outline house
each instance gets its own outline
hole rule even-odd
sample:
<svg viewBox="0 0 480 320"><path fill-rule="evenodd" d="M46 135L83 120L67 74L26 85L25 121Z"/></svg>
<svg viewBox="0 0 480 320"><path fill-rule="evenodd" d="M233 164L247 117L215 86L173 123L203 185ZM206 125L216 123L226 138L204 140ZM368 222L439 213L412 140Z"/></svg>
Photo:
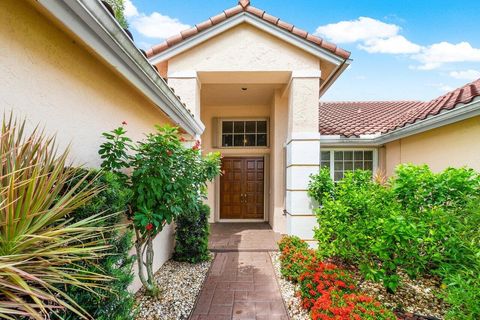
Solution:
<svg viewBox="0 0 480 320"><path fill-rule="evenodd" d="M223 154L223 176L209 186L208 203L212 209L211 222L236 221L266 221L278 232L298 235L307 240L313 240L312 227L316 224L311 201L307 194L309 176L317 172L321 166L330 167L332 179L341 179L345 170L364 169L392 174L396 165L405 162L430 165L435 171L451 166L469 166L480 171L480 154L473 137L480 135L480 80L429 102L410 101L358 102L319 102L320 98L350 64L350 53L255 7L247 0L241 0L238 4L151 48L147 53L149 59L186 103L187 107L205 124L205 130L201 137L204 152L219 151Z"/></svg>
<svg viewBox="0 0 480 320"><path fill-rule="evenodd" d="M101 2L96 0L60 1L44 0L30 1L5 0L0 2L0 16L4 26L0 35L0 101L4 115L14 111L15 116L24 117L31 128L39 124L49 134L57 133L56 139L61 149L70 144L72 161L90 167L98 167L100 163L98 152L99 146L103 142L101 133L117 127L124 121L128 123L127 128L129 135L136 140L142 139L145 133L153 130L155 124L170 124L180 126L188 139L192 140L201 134L204 128L203 124L186 109L183 103L159 75ZM167 226L155 240L155 268L159 268L170 256L173 246L173 226ZM137 278L131 289L138 289L141 285Z"/></svg>
<svg viewBox="0 0 480 320"><path fill-rule="evenodd" d="M310 175L323 166L331 168L332 179L341 179L344 171L358 168L380 170L391 176L396 165L405 162L430 165L435 171L451 166L469 166L480 171L479 142L475 139L480 133L480 79L430 102L410 101L358 102L320 102L322 96L350 64L350 53L255 7L247 0L242 0L236 5L147 50L147 59L99 0L52 1L48 0L4 1L0 3L0 13L4 27L0 37L0 63L1 73L0 100L5 111L25 116L31 125L39 123L50 133L57 132L61 147L71 143L72 155L76 162L95 167L99 165L98 148L102 141L101 133L127 120L130 137L138 140L156 124L170 123L179 126L190 140L201 139L203 152L220 151L223 155L223 176L209 185L207 202L212 209L211 221L267 221L276 232L298 235L312 241L312 227L316 224L311 201L306 193ZM156 240L156 268L163 264L171 252L173 227L169 226Z"/></svg>

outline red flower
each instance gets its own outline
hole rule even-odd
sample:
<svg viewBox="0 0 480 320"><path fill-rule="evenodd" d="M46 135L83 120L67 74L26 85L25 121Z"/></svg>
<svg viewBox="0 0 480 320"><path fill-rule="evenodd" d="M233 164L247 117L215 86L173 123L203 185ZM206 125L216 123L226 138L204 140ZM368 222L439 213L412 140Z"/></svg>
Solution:
<svg viewBox="0 0 480 320"><path fill-rule="evenodd" d="M171 150L167 150L166 152L168 156L171 156L172 155L172 151Z"/></svg>
<svg viewBox="0 0 480 320"><path fill-rule="evenodd" d="M196 144L192 147L192 150L196 150L195 151L200 149L201 142L198 140L194 143Z"/></svg>
<svg viewBox="0 0 480 320"><path fill-rule="evenodd" d="M152 223L148 223L150 224L147 224L145 228L146 228L147 231L151 231L153 228L154 227Z"/></svg>
<svg viewBox="0 0 480 320"><path fill-rule="evenodd" d="M122 121L122 125L127 125L127 122L126 121Z"/></svg>
<svg viewBox="0 0 480 320"><path fill-rule="evenodd" d="M184 142L187 140L183 137L180 137L179 140L180 142Z"/></svg>

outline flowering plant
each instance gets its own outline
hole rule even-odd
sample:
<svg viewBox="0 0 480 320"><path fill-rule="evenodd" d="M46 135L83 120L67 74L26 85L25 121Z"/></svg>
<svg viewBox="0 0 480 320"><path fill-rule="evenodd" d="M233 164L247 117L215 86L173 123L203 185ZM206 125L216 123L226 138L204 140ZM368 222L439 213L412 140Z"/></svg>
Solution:
<svg viewBox="0 0 480 320"><path fill-rule="evenodd" d="M305 309L309 309L312 307L316 300L327 294L329 294L334 291L350 292L355 289L354 282L350 273L342 269L331 263L320 262L311 264L306 268L309 270L299 276L298 281L300 285L300 293L302 300L302 304Z"/></svg>
<svg viewBox="0 0 480 320"><path fill-rule="evenodd" d="M150 295L157 295L159 291L154 278L153 261L154 252L153 247L153 240L163 229L166 224L170 224L180 213L198 210L202 200L206 194L206 183L216 177L220 171L220 154L215 152L202 157L199 140L191 148L184 145L177 127L165 126L156 126L156 132L147 135L145 140L139 142L131 148L135 153L128 161L124 161L119 169L130 167L133 171L128 183L133 191L133 196L129 218L133 220L136 238L135 244L140 280ZM111 143L113 139L118 139L116 135L103 135L110 140L103 145L100 150L105 150L105 144ZM127 151L116 153L123 157ZM118 133L122 136L126 133L122 131ZM126 143L123 148L130 147Z"/></svg>
<svg viewBox="0 0 480 320"><path fill-rule="evenodd" d="M346 293L340 290L330 290L332 291L326 292L315 301L311 310L311 316L312 320L333 320L342 319L365 320L390 320L397 319L393 312L383 307L380 302L377 301L371 297L355 293Z"/></svg>

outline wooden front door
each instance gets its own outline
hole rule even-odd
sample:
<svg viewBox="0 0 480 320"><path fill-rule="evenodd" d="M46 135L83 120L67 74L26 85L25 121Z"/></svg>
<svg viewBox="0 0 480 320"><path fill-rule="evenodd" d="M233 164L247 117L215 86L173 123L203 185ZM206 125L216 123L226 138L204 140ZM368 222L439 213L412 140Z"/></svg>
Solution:
<svg viewBox="0 0 480 320"><path fill-rule="evenodd" d="M236 157L225 157L222 161L222 166L223 174L220 179L220 219L264 219L264 157L248 157L244 158Z"/></svg>

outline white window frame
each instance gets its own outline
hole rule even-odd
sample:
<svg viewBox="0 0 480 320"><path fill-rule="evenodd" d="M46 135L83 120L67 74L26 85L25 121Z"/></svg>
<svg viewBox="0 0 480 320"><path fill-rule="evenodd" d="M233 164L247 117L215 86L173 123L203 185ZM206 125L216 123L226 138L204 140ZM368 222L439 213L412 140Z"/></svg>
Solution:
<svg viewBox="0 0 480 320"><path fill-rule="evenodd" d="M371 151L373 152L372 163L372 174L375 174L378 169L378 149L376 148L357 148L359 147L353 148L322 148L321 146L320 151L320 160L322 163L321 158L321 152L330 152L330 175L332 180L335 181L334 178L335 169L334 168L334 152L337 151Z"/></svg>
<svg viewBox="0 0 480 320"><path fill-rule="evenodd" d="M217 133L218 148L227 149L264 149L270 147L270 123L269 118L260 117L258 118L219 118L218 121L218 135ZM241 121L245 122L250 121L266 121L266 146L223 146L223 122L233 122L235 121ZM254 134L258 134L257 132ZM234 133L231 134L234 135Z"/></svg>

